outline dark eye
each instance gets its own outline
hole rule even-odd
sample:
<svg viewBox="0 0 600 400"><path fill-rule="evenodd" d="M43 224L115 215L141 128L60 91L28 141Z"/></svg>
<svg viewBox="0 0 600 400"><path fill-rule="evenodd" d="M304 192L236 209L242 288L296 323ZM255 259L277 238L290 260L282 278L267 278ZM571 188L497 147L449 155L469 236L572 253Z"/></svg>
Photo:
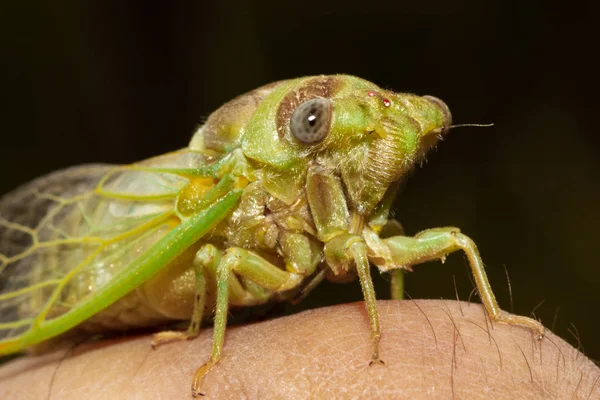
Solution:
<svg viewBox="0 0 600 400"><path fill-rule="evenodd" d="M297 140L303 143L308 144L316 143L325 139L330 129L330 121L332 106L330 101L320 98L315 98L301 104L294 112L290 121L290 126L292 133Z"/></svg>

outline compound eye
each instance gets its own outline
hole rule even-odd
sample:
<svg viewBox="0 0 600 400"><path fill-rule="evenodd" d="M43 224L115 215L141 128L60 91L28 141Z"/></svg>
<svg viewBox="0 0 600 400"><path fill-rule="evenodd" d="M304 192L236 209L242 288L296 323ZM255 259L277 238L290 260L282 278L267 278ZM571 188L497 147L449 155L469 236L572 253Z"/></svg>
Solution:
<svg viewBox="0 0 600 400"><path fill-rule="evenodd" d="M332 108L331 102L325 99L318 98L307 101L298 106L292 115L290 122L290 128L292 133L297 140L305 144L312 144L320 142L326 138L329 132Z"/></svg>

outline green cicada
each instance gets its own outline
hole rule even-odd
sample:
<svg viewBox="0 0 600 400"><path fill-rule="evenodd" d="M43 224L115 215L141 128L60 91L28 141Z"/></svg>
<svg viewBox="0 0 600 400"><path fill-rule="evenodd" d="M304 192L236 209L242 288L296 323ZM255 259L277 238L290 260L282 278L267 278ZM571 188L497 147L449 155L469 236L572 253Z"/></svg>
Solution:
<svg viewBox="0 0 600 400"><path fill-rule="evenodd" d="M451 114L445 103L434 97L390 92L357 77L340 75L301 78L273 83L236 98L215 111L193 137L188 148L125 166L90 165L59 171L22 186L0 199L0 354L14 353L70 331L97 332L163 324L174 320L192 320L187 331L158 332L152 345L197 336L203 319L214 311L214 338L211 359L196 372L191 391L196 396L204 375L221 359L228 309L303 296L325 278L341 282L358 276L366 300L372 343L372 361L379 362L378 347L380 328L369 264L373 264L382 272L392 272L393 297L402 298L401 271L460 249L466 253L482 300L492 320L531 328L540 339L545 329L536 320L503 314L496 302L475 243L456 228L447 227L427 230L407 238L388 214L399 183L450 128Z"/></svg>

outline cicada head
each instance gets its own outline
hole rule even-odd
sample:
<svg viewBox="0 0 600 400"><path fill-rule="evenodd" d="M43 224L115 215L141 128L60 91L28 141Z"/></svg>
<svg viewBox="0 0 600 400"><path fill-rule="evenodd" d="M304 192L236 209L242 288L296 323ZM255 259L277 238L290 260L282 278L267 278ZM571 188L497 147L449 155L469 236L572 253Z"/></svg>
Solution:
<svg viewBox="0 0 600 400"><path fill-rule="evenodd" d="M332 139L329 154L336 154L332 159L340 173L347 190L350 203L359 214L366 215L370 213L392 184L404 178L417 162L427 153L448 130L451 123L451 115L447 106L440 100L431 96L421 96L387 91L374 87L357 90L336 102L332 114Z"/></svg>
<svg viewBox="0 0 600 400"><path fill-rule="evenodd" d="M242 144L244 155L283 172L292 169L299 172L300 167L315 163L332 173L340 176L345 186L350 207L362 215L368 215L381 200L387 189L395 182L401 179L447 131L451 123L451 115L445 103L435 97L396 93L382 89L370 82L351 76L338 75L304 78L282 82L264 99L247 125Z"/></svg>

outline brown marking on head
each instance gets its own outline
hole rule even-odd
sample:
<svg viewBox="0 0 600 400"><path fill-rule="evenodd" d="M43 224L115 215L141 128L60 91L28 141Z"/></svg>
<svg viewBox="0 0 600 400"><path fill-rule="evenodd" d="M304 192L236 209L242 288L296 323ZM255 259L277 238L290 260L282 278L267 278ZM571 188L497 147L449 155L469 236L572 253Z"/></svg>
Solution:
<svg viewBox="0 0 600 400"><path fill-rule="evenodd" d="M284 137L286 132L289 128L290 119L293 113L299 105L308 100L315 98L331 98L339 89L342 84L342 80L335 76L320 76L308 80L299 88L288 93L281 102L277 111L276 122L277 131L280 138Z"/></svg>

